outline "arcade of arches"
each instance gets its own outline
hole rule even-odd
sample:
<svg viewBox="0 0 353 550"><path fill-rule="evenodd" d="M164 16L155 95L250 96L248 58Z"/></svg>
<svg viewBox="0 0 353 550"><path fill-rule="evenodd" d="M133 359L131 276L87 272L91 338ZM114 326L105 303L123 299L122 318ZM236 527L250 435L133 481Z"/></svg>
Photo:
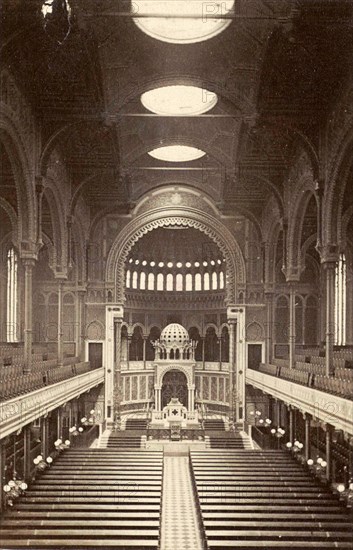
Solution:
<svg viewBox="0 0 353 550"><path fill-rule="evenodd" d="M36 457L53 457L65 440L71 446L83 432L87 445L108 432L119 438L132 426L153 440L196 440L203 446L207 422L260 447L287 444L287 451L301 441L303 462L322 457L326 482L345 484L345 495L353 496L353 71L352 2L345 0L260 0L225 2L226 12L201 23L196 0L177 15L162 2L137 2L141 11L135 13L131 1L103 6L97 0L1 1L0 122L0 375L0 507L8 507L8 482L16 478L27 483L38 473Z"/></svg>

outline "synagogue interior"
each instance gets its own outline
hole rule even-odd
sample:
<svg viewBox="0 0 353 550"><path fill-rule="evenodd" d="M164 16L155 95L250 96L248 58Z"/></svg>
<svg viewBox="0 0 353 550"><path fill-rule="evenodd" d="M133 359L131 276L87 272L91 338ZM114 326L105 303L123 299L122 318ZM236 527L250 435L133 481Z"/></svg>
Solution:
<svg viewBox="0 0 353 550"><path fill-rule="evenodd" d="M353 548L353 1L341 0L2 0L0 10L0 467L0 548L183 550L310 548Z"/></svg>

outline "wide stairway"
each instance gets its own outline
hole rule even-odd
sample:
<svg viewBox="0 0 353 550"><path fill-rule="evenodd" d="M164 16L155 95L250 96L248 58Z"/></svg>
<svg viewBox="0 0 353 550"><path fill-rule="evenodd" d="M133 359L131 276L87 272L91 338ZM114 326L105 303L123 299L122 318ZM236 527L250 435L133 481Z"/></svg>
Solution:
<svg viewBox="0 0 353 550"><path fill-rule="evenodd" d="M159 548L159 534L163 463L163 453L159 451L123 451L96 449L71 449L59 457L51 469L46 471L29 489L0 522L0 548L13 548L85 548L154 549Z"/></svg>
<svg viewBox="0 0 353 550"><path fill-rule="evenodd" d="M192 465L209 549L218 548L300 548L352 548L353 535L352 518L335 496L317 482L287 453L280 451L256 451L240 450L236 452L221 450L207 450L205 451L191 451Z"/></svg>
<svg viewBox="0 0 353 550"><path fill-rule="evenodd" d="M123 431L115 430L106 430L99 439L98 446L100 448L122 449L126 449L143 448L143 444L144 438L140 430L121 430Z"/></svg>
<svg viewBox="0 0 353 550"><path fill-rule="evenodd" d="M205 440L206 448L225 449L232 449L237 450L246 448L251 450L252 446L250 438L237 432L230 431L226 431L223 419L216 419L208 419L204 421Z"/></svg>
<svg viewBox="0 0 353 550"><path fill-rule="evenodd" d="M147 429L147 419L145 418L128 418L126 421L125 425L125 429L128 430L133 430L146 431Z"/></svg>

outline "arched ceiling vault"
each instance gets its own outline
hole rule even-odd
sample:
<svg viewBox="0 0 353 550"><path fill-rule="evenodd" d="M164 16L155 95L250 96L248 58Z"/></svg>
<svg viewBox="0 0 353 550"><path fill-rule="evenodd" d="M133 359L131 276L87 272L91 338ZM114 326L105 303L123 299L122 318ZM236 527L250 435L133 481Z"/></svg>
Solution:
<svg viewBox="0 0 353 550"><path fill-rule="evenodd" d="M353 55L351 2L330 0L266 0L236 1L230 22L223 31L211 39L188 44L173 44L152 38L143 32L131 17L129 0L118 4L112 0L68 0L72 11L69 33L58 40L59 33L49 34L44 27L40 0L26 3L2 0L3 21L0 46L3 61L15 74L41 123L41 159L39 171L44 176L52 150L59 149L71 176L71 215L81 197L89 207L92 221L97 220L108 211L131 213L138 198L156 188L181 182L208 194L217 206L220 214L229 215L240 212L254 222L260 235L262 214L270 199L275 198L279 211L283 212L283 188L296 151L300 148L308 154L314 178L319 177L320 149L320 129L337 97ZM149 111L141 104L141 94L159 87L178 84L199 87L217 94L218 101L210 111L192 116L164 116ZM161 161L148 155L153 148L171 144L194 146L206 152L202 158L185 163Z"/></svg>

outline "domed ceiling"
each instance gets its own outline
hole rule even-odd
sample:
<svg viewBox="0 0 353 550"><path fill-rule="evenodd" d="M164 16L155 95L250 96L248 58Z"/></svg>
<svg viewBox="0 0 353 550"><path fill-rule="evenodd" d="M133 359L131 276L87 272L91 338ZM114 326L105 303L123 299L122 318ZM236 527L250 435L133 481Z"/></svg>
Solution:
<svg viewBox="0 0 353 550"><path fill-rule="evenodd" d="M151 265L151 261L156 267L190 267L186 264L205 263L212 265L223 263L223 256L217 245L208 236L193 228L181 228L158 228L147 234L140 239L132 249L126 264L142 265L145 261L147 265Z"/></svg>

